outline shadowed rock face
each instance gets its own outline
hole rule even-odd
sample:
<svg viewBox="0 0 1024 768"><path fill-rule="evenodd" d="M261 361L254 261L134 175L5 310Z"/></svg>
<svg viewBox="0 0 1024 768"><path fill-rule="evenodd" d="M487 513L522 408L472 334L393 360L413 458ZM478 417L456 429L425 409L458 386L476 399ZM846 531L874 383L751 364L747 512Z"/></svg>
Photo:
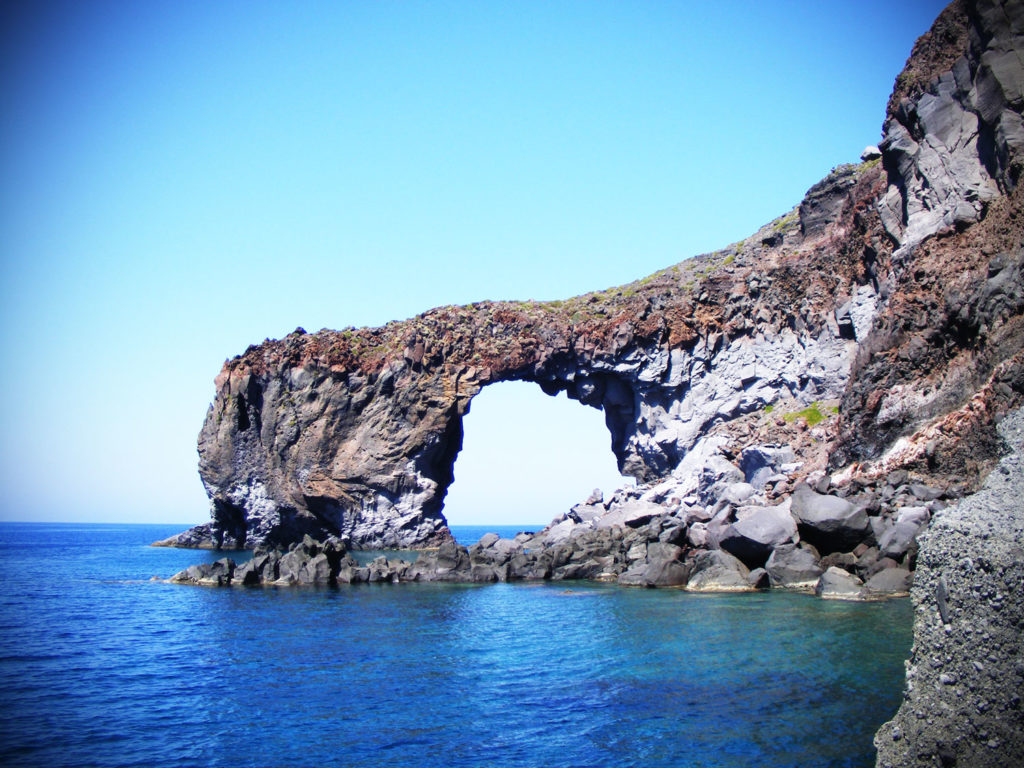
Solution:
<svg viewBox="0 0 1024 768"><path fill-rule="evenodd" d="M1020 47L1021 3L953 3L919 44L896 88L886 121L882 161L836 168L791 212L727 249L688 260L631 284L558 302L490 302L438 309L378 328L291 334L250 348L224 365L199 440L200 474L212 502L212 521L166 542L174 545L222 548L285 545L303 538L339 536L355 548L426 547L450 540L441 509L462 439L462 419L480 388L495 382L524 379L603 411L620 470L649 485L684 471L701 473L713 455L735 456L754 441L749 418L773 403L798 409L817 401L841 401L840 416L828 415L821 435L793 445L806 473L820 454L849 478L906 466L921 474L954 474L969 488L996 459L995 416L1020 402L1024 388L1024 301L1018 180L1023 144Z"/></svg>

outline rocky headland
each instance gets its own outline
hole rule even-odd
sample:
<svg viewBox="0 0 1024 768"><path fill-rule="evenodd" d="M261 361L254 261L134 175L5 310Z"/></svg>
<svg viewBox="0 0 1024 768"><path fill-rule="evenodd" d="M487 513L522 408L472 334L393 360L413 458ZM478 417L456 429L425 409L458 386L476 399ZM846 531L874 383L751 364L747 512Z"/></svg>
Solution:
<svg viewBox="0 0 1024 768"><path fill-rule="evenodd" d="M177 574L176 581L204 584L332 584L362 582L599 579L626 585L713 590L808 588L825 598L868 599L911 591L918 607L906 705L879 737L879 764L970 765L1023 763L1019 698L1002 696L988 681L1020 681L1020 460L1004 459L1024 400L1024 236L1019 179L1024 162L1024 1L955 0L916 44L885 111L882 142L864 152L861 164L835 167L795 208L738 243L667 268L630 284L554 302L489 302L437 309L377 328L295 333L251 347L224 365L199 438L199 471L212 503L212 520L161 543L168 546L256 550L252 561L238 566L228 559ZM637 479L637 486L584 500L542 530L504 539L490 534L468 549L453 542L442 512L462 438L462 419L483 386L521 379L603 411L619 469ZM418 549L418 556L360 564L349 553L361 549ZM959 716L959 729L939 727Z"/></svg>

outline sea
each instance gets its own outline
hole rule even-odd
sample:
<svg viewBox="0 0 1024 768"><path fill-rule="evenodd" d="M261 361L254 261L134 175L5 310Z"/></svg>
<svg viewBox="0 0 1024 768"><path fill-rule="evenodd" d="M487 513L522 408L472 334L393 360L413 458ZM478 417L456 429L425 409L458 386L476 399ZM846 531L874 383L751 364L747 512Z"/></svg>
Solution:
<svg viewBox="0 0 1024 768"><path fill-rule="evenodd" d="M873 733L900 705L904 662L910 650L912 609L908 599L852 604L781 592L711 595L576 582L477 585L381 584L318 588L204 588L163 582L188 565L222 556L218 553L150 547L184 526L0 523L0 766L369 766L692 767L874 766ZM453 528L456 539L472 544L488 529L507 535L517 528Z"/></svg>

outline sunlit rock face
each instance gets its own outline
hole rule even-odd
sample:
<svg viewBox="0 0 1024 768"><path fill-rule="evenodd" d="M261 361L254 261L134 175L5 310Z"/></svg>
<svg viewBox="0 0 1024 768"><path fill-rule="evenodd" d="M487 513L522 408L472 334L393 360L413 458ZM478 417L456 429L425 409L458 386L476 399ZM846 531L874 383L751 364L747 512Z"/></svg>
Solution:
<svg viewBox="0 0 1024 768"><path fill-rule="evenodd" d="M699 475L716 461L733 461L751 444L780 443L794 452L796 479L827 467L845 480L904 467L972 487L995 460L997 415L1020 402L1024 388L1024 319L1019 178L1022 137L1021 3L976 2L952 4L915 48L888 107L881 159L833 169L794 210L726 249L683 262L628 285L554 302L491 302L440 308L382 327L292 334L251 347L223 366L199 439L200 474L212 502L212 520L166 542L177 546L249 547L339 536L355 549L435 546L451 538L441 510L462 440L462 421L480 388L499 381L525 380L603 411L619 469L647 487L699 488ZM787 417L810 407L823 419L819 426ZM668 503L652 490L652 503Z"/></svg>

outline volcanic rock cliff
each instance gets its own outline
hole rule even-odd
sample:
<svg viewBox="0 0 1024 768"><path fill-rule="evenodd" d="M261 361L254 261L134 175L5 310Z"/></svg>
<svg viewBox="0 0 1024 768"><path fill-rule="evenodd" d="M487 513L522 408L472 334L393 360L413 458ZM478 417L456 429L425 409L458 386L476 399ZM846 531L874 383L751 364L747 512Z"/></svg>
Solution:
<svg viewBox="0 0 1024 768"><path fill-rule="evenodd" d="M332 584L372 581L476 581L592 578L639 586L682 586L694 590L812 587L822 598L867 599L914 590L915 634L904 706L876 737L880 765L1009 765L1024 762L1021 645L1021 455L1024 426L1024 224L1020 178L1024 162L1024 0L955 0L916 44L888 103L880 146L865 151L862 164L836 167L794 209L729 248L682 262L628 285L554 302L490 302L438 309L379 328L294 333L250 348L224 365L199 438L200 475L212 501L212 521L166 540L163 545L257 549L253 559L238 568L228 559L182 571L172 581L209 585ZM471 400L485 385L523 379L603 411L620 470L637 478L638 486L581 502L541 531L502 540L492 533L468 549L453 542L442 513ZM415 562L382 558L361 566L348 549L427 548Z"/></svg>
<svg viewBox="0 0 1024 768"><path fill-rule="evenodd" d="M200 474L212 502L212 520L167 542L175 545L226 548L287 544L304 536L342 536L355 548L426 547L450 539L441 509L462 439L462 419L480 388L496 382L524 379L603 411L620 469L648 486L696 472L711 455L733 458L758 441L791 444L802 464L782 493L813 472L828 469L839 482L870 481L898 468L955 494L972 489L997 459L996 419L1021 402L1024 389L1024 285L1019 181L1024 143L1020 2L954 2L915 47L888 105L879 158L834 169L796 208L730 248L682 262L632 284L556 302L491 302L440 308L378 328L293 333L280 341L267 340L224 364L199 440ZM825 421L808 433L797 415L812 405Z"/></svg>

